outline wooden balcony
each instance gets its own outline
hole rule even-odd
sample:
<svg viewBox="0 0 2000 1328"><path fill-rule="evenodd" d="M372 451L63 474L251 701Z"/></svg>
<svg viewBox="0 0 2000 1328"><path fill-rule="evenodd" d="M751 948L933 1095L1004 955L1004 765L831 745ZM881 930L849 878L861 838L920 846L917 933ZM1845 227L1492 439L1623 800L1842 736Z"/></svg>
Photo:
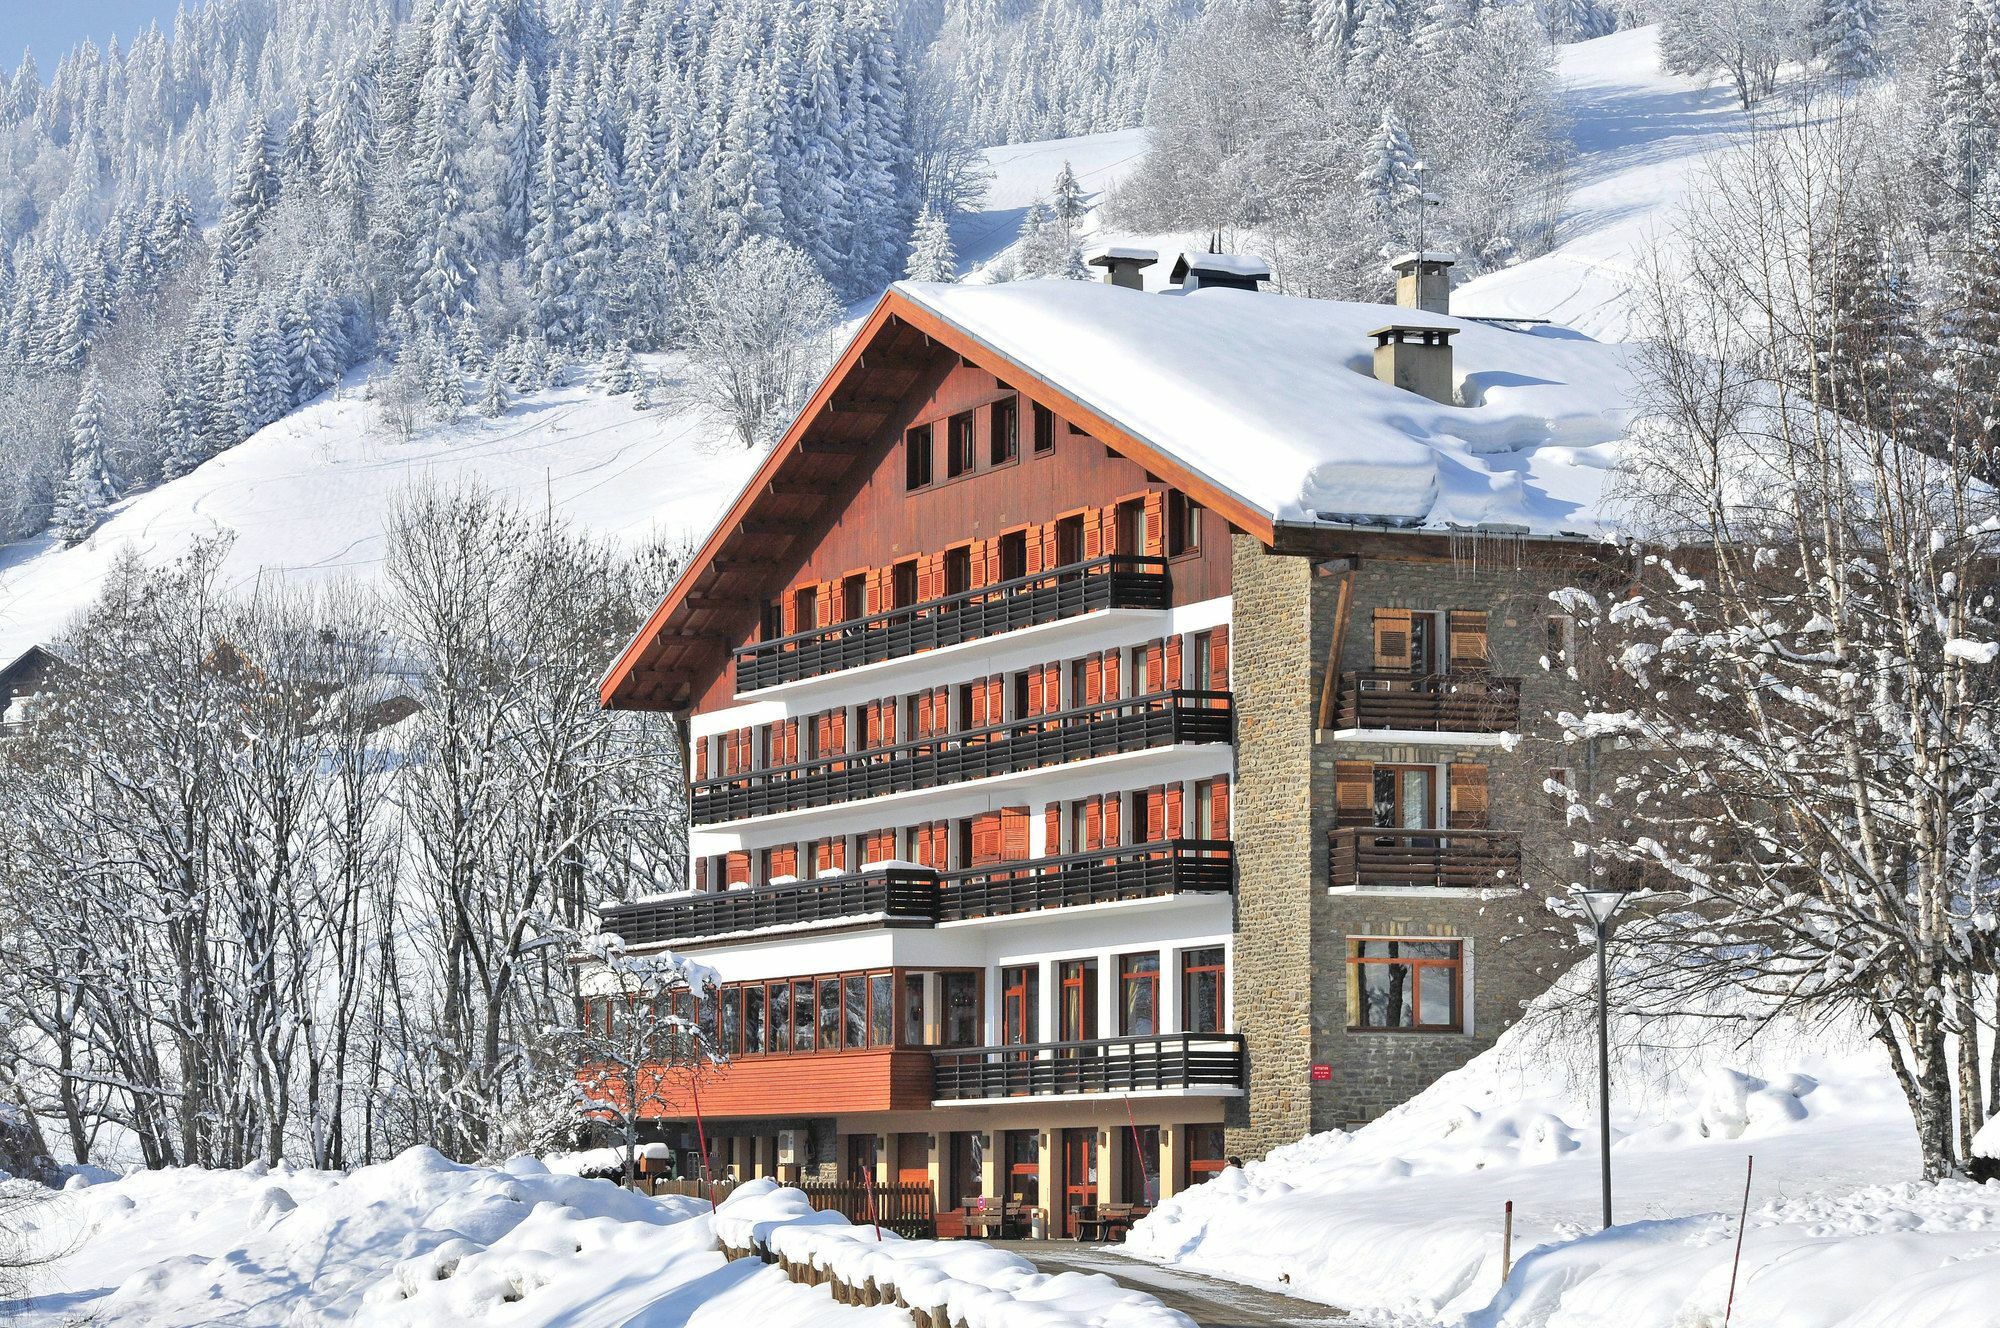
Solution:
<svg viewBox="0 0 2000 1328"><path fill-rule="evenodd" d="M939 919L949 921L1006 916L1064 907L1167 897L1185 893L1225 893L1233 889L1233 844L1225 840L1174 840L1122 848L987 866L945 873L941 879Z"/></svg>
<svg viewBox="0 0 2000 1328"><path fill-rule="evenodd" d="M832 1052L744 1056L701 1070L698 1082L692 1082L692 1071L678 1068L641 1079L640 1114L657 1119L692 1118L694 1093L698 1089L702 1111L708 1119L819 1115L832 1113L927 1109L931 1100L933 1072L932 1054L928 1049L884 1047Z"/></svg>
<svg viewBox="0 0 2000 1328"><path fill-rule="evenodd" d="M1378 888L1419 887L1481 889L1514 888L1521 884L1521 857L1518 834L1508 831L1451 829L1404 829L1366 827L1337 829L1329 835L1329 885L1338 888Z"/></svg>
<svg viewBox="0 0 2000 1328"><path fill-rule="evenodd" d="M1228 743L1233 737L1233 715L1228 692L1177 690L1019 719L1003 724L707 780L694 785L692 820L705 825L955 784L965 781L1185 743Z"/></svg>
<svg viewBox="0 0 2000 1328"><path fill-rule="evenodd" d="M900 867L789 883L695 894L610 908L603 911L602 926L632 946L685 942L745 933L817 928L844 923L878 922L886 926L932 926L939 919L938 875L932 870Z"/></svg>
<svg viewBox="0 0 2000 1328"><path fill-rule="evenodd" d="M737 936L849 926L928 928L941 921L961 921L1110 902L1162 898L1187 893L1227 893L1233 886L1232 843L1225 840L1173 840L1085 853L998 864L940 874L925 868L896 867L784 884L688 895L607 908L601 925L631 946L662 944L687 945Z"/></svg>
<svg viewBox="0 0 2000 1328"><path fill-rule="evenodd" d="M1240 1034L1180 1033L1164 1035L935 1050L934 1093L937 1101L979 1101L1019 1097L1207 1089L1241 1090L1245 1084L1245 1047Z"/></svg>
<svg viewBox="0 0 2000 1328"><path fill-rule="evenodd" d="M1171 585L1164 559L1117 555L1064 566L868 616L850 619L734 650L736 691L740 694L1110 608L1165 609L1170 605Z"/></svg>
<svg viewBox="0 0 2000 1328"><path fill-rule="evenodd" d="M1499 733L1518 728L1520 679L1469 672L1425 675L1374 671L1346 673L1342 678L1338 725L1342 729L1470 733Z"/></svg>

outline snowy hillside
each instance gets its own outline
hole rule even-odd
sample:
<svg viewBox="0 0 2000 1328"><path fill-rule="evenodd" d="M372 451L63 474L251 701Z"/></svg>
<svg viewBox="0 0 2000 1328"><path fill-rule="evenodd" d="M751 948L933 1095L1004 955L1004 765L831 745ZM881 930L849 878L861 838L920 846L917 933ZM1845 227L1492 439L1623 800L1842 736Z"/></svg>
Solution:
<svg viewBox="0 0 2000 1328"><path fill-rule="evenodd" d="M1615 1023L1613 1123L1617 1226L1600 1235L1594 1050L1583 1026L1524 1026L1408 1103L1355 1133L1318 1134L1166 1203L1136 1230L1130 1248L1150 1258L1304 1292L1350 1309L1473 1328L1684 1328L1721 1323L1748 1155L1756 1161L1734 1322L1764 1328L1907 1328L1992 1324L1990 1293L2000 1269L2000 1185L1907 1183L1919 1171L1914 1128L1880 1050L1859 1034L1805 1029L1782 1019L1752 1038L1748 1020L1648 1020ZM1513 1275L1501 1285L1502 1216L1510 1200L1516 1216Z"/></svg>

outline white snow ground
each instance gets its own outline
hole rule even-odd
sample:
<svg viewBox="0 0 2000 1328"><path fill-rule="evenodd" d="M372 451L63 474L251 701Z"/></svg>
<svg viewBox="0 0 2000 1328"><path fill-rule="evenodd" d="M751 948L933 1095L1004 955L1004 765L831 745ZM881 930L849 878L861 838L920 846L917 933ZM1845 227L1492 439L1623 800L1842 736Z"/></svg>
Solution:
<svg viewBox="0 0 2000 1328"><path fill-rule="evenodd" d="M1600 1233L1594 1029L1584 1022L1526 1024L1410 1102L1355 1132L1317 1134L1165 1203L1136 1229L1127 1249L1144 1257L1320 1298L1378 1322L1477 1328L1713 1328L1724 1316L1747 1158L1756 1159L1733 1323L1764 1328L1990 1328L2000 1316L2000 1185L1920 1184L1915 1134L1882 1054L1859 1033L1778 1022L1746 1043L1747 1021L1632 1019L1614 1025L1613 1164L1618 1226ZM1502 1216L1508 1200L1516 1205L1513 1274L1501 1284Z"/></svg>

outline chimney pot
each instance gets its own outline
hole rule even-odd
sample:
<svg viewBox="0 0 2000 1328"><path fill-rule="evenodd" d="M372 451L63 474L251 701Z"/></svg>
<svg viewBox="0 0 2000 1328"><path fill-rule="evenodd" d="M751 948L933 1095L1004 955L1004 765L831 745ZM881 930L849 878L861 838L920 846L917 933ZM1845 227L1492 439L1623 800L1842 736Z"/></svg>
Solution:
<svg viewBox="0 0 2000 1328"><path fill-rule="evenodd" d="M1455 255L1438 251L1420 251L1402 255L1392 260L1389 265L1396 275L1396 306L1441 314L1449 313L1450 281L1448 270L1455 262Z"/></svg>
<svg viewBox="0 0 2000 1328"><path fill-rule="evenodd" d="M1376 341L1373 364L1375 378L1383 383L1419 394L1442 404L1454 405L1453 353L1450 339L1459 329L1426 325L1392 324L1377 329L1370 334Z"/></svg>
<svg viewBox="0 0 2000 1328"><path fill-rule="evenodd" d="M1156 250L1112 245L1095 248L1086 259L1088 265L1103 269L1103 283L1129 289L1144 290L1143 269L1158 262L1160 256Z"/></svg>

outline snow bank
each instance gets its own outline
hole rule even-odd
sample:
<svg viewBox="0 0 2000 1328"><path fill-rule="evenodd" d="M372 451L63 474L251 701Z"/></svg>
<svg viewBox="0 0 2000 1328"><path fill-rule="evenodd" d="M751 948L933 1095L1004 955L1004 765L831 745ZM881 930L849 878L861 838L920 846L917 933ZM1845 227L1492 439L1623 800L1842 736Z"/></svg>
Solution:
<svg viewBox="0 0 2000 1328"><path fill-rule="evenodd" d="M737 1187L723 1203L714 1221L717 1237L735 1250L761 1247L791 1262L824 1270L845 1284L858 1287L872 1281L879 1290L897 1293L908 1306L943 1315L966 1328L1195 1328L1192 1320L1147 1294L1126 1289L1109 1276L1073 1272L1051 1275L1038 1272L1028 1260L977 1241L904 1240L868 1225L854 1226L839 1214L812 1211L803 1193L762 1179Z"/></svg>
<svg viewBox="0 0 2000 1328"><path fill-rule="evenodd" d="M1699 1017L1627 1019L1614 1023L1613 1152L1617 1226L1599 1233L1594 1027L1562 1012L1569 989L1543 1001L1492 1049L1393 1112L1354 1132L1317 1134L1165 1202L1133 1231L1129 1252L1322 1298L1356 1311L1473 1328L1694 1328L1721 1322L1747 1155L1756 1167L1734 1321L1764 1328L1901 1328L1993 1324L2000 1282L2000 1185L1918 1184L1915 1136L1885 1060L1858 1028L1808 1028L1782 1017L1766 1025L1721 1005ZM1501 1286L1503 1206L1515 1202L1515 1266Z"/></svg>

